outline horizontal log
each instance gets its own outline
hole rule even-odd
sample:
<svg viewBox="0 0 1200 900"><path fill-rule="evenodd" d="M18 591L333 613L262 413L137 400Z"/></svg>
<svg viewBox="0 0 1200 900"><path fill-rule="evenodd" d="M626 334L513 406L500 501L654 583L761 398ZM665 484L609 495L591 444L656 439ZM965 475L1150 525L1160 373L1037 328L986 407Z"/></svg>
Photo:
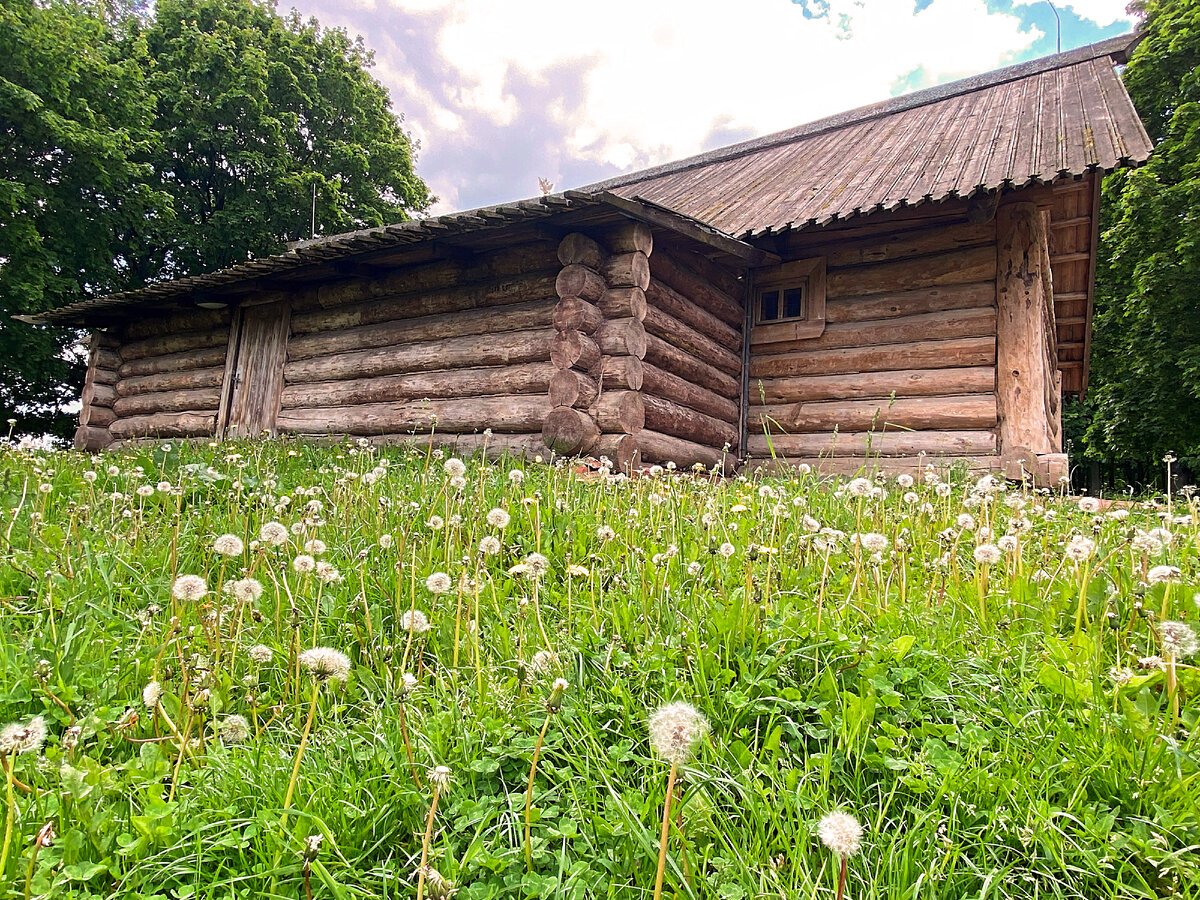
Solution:
<svg viewBox="0 0 1200 900"><path fill-rule="evenodd" d="M634 318L640 321L645 319L647 304L647 298L645 293L642 289L634 287L608 288L597 302L597 306L607 318Z"/></svg>
<svg viewBox="0 0 1200 900"><path fill-rule="evenodd" d="M597 301L607 288L607 282L596 270L578 264L565 266L557 275L555 285L556 295L560 298L579 298L592 302Z"/></svg>
<svg viewBox="0 0 1200 900"><path fill-rule="evenodd" d="M629 475L640 463L640 455L637 436L622 434L601 434L592 445L589 452L595 459L606 458L611 464L612 471Z"/></svg>
<svg viewBox="0 0 1200 900"><path fill-rule="evenodd" d="M327 382L287 384L282 391L281 402L283 408L325 407L424 399L450 399L475 396L543 393L549 389L553 376L560 370L548 362L535 362L509 366L475 367Z"/></svg>
<svg viewBox="0 0 1200 900"><path fill-rule="evenodd" d="M319 331L329 331L397 320L494 307L553 298L556 270L534 272L514 276L508 279L448 285L437 289L416 290L406 293L386 294L367 302L327 309L293 312L290 325L292 337Z"/></svg>
<svg viewBox="0 0 1200 900"><path fill-rule="evenodd" d="M580 298L563 298L554 306L552 314L552 323L558 330L575 330L588 334L593 333L604 319L604 315L598 307Z"/></svg>
<svg viewBox="0 0 1200 900"><path fill-rule="evenodd" d="M215 409L220 405L220 387L212 387L136 394L117 399L113 407L115 412L122 417L194 410Z"/></svg>
<svg viewBox="0 0 1200 900"><path fill-rule="evenodd" d="M80 425L75 431L73 443L76 450L88 452L97 452L110 446L114 439L108 428L85 425Z"/></svg>
<svg viewBox="0 0 1200 900"><path fill-rule="evenodd" d="M126 378L116 382L116 391L119 396L130 396L144 393L220 386L224 376L224 367L215 367L191 369Z"/></svg>
<svg viewBox="0 0 1200 900"><path fill-rule="evenodd" d="M693 271L672 255L660 251L654 255L652 269L654 277L675 290L703 309L711 313L729 325L738 329L742 327L745 317L743 307L735 298Z"/></svg>
<svg viewBox="0 0 1200 900"><path fill-rule="evenodd" d="M830 400L840 400L947 395L957 393L984 393L993 390L995 385L995 369L989 365L979 367L871 372L844 375L788 377L760 379L751 383L749 395L751 405Z"/></svg>
<svg viewBox="0 0 1200 900"><path fill-rule="evenodd" d="M714 342L732 351L740 353L742 346L742 331L727 324L715 315L700 307L684 296L659 280L652 278L651 282L646 294L647 298L654 306L684 323Z"/></svg>
<svg viewBox="0 0 1200 900"><path fill-rule="evenodd" d="M118 419L108 428L115 439L123 439L143 437L196 437L214 435L217 414L215 410L151 414Z"/></svg>
<svg viewBox="0 0 1200 900"><path fill-rule="evenodd" d="M647 333L657 337L725 372L736 377L741 373L741 356L718 344L714 341L660 309L651 303L648 307L644 325Z"/></svg>
<svg viewBox="0 0 1200 900"><path fill-rule="evenodd" d="M950 310L878 320L827 325L823 333L816 337L795 341L774 342L766 345L755 344L752 331L752 347L771 354L800 350L805 351L849 347L869 347L887 343L987 336L996 334L996 310L989 306L970 309Z"/></svg>
<svg viewBox="0 0 1200 900"><path fill-rule="evenodd" d="M944 285L985 281L996 277L996 250L993 245L910 259L849 268L828 270L826 283L827 299L831 299Z"/></svg>
<svg viewBox="0 0 1200 900"><path fill-rule="evenodd" d="M447 400L365 404L335 407L291 408L281 410L276 420L278 430L284 432L313 433L330 432L360 435L424 431L432 428L454 432L480 431L489 428L498 433L532 433L540 428L550 407L545 394L463 397Z"/></svg>
<svg viewBox="0 0 1200 900"><path fill-rule="evenodd" d="M304 312L316 308L332 308L349 304L363 304L388 298L398 299L423 295L438 296L447 288L458 294L463 286L485 290L517 284L535 274L544 276L549 273L551 282L559 267L554 247L539 242L514 246L510 245L492 253L475 255L469 263L446 260L438 260L418 265L403 264L382 277L372 278L356 277L334 282L327 282L312 290L299 292L293 300L293 312ZM389 313L384 319L397 318ZM424 312L449 311L431 309Z"/></svg>
<svg viewBox="0 0 1200 900"><path fill-rule="evenodd" d="M98 383L93 380L90 384L86 382L81 394L81 403L86 406L95 406L112 408L117 399L117 391L114 385Z"/></svg>
<svg viewBox="0 0 1200 900"><path fill-rule="evenodd" d="M348 328L291 336L287 346L288 361L330 355L343 352L473 335L527 330L551 325L556 300L547 298L495 307L402 319Z"/></svg>
<svg viewBox="0 0 1200 900"><path fill-rule="evenodd" d="M644 397L644 425L651 430L692 441L714 448L720 448L727 444L735 448L738 442L738 430L735 425L704 414L664 398L647 394Z"/></svg>
<svg viewBox="0 0 1200 900"><path fill-rule="evenodd" d="M78 424L82 425L106 428L118 418L117 414L113 409L100 406L86 405L81 408Z"/></svg>
<svg viewBox="0 0 1200 900"><path fill-rule="evenodd" d="M647 336L643 323L634 318L605 320L597 329L594 336L597 344L603 354L611 356L630 356L641 359L645 357L647 350Z"/></svg>
<svg viewBox="0 0 1200 900"><path fill-rule="evenodd" d="M606 242L614 253L639 252L647 256L651 255L653 248L653 235L649 226L641 222L628 221L607 230L604 235Z"/></svg>
<svg viewBox="0 0 1200 900"><path fill-rule="evenodd" d="M747 274L744 264L738 262L732 269L729 265L715 262L698 253L680 248L671 250L673 258L676 263L728 296L736 299L742 295Z"/></svg>
<svg viewBox="0 0 1200 900"><path fill-rule="evenodd" d="M542 438L546 446L558 453L566 455L575 455L587 452L599 436L599 429L594 419L586 411L568 407L556 407L546 414L542 426Z"/></svg>
<svg viewBox="0 0 1200 900"><path fill-rule="evenodd" d="M997 423L997 401L994 393L955 396L862 400L844 400L782 404L753 407L749 414L750 429L761 430L769 425L773 431L788 433L883 430L888 427L915 430L964 430L990 428Z"/></svg>
<svg viewBox="0 0 1200 900"><path fill-rule="evenodd" d="M548 393L551 405L584 408L590 407L595 401L599 393L599 389L596 380L583 372L573 369L554 368L548 386Z"/></svg>
<svg viewBox="0 0 1200 900"><path fill-rule="evenodd" d="M765 459L752 461L748 467L753 471L765 471L772 474L794 474L798 466L807 465L812 472L825 476L870 477L879 471L892 478L903 473L919 477L931 467L943 476L954 470L963 469L973 474L981 474L1002 470L1002 461L998 455L964 456L926 455L906 457L825 456L816 458L800 459Z"/></svg>
<svg viewBox="0 0 1200 900"><path fill-rule="evenodd" d="M891 233L852 239L844 239L806 245L805 253L825 256L827 267L838 268L892 261L986 245L994 245L996 233L995 222L991 220L980 224L961 223L920 228L913 227L899 228Z"/></svg>
<svg viewBox="0 0 1200 900"><path fill-rule="evenodd" d="M996 285L994 281L985 281L859 296L826 301L826 321L831 324L874 320L954 309L994 306L996 301Z"/></svg>
<svg viewBox="0 0 1200 900"><path fill-rule="evenodd" d="M606 391L599 395L596 402L590 411L600 430L611 433L637 434L645 425L645 399L640 391Z"/></svg>
<svg viewBox="0 0 1200 900"><path fill-rule="evenodd" d="M557 258L564 267L574 265L581 265L594 270L598 269L607 256L607 252L592 238L578 232L574 232L563 237L557 248Z"/></svg>
<svg viewBox="0 0 1200 900"><path fill-rule="evenodd" d="M648 394L668 399L701 413L729 423L736 423L739 419L738 404L729 398L721 396L693 382L676 376L648 363L643 363L643 390Z"/></svg>
<svg viewBox="0 0 1200 900"><path fill-rule="evenodd" d="M601 360L598 377L598 387L602 390L610 390L619 389L638 390L642 389L644 376L644 362L635 356L604 356Z"/></svg>
<svg viewBox="0 0 1200 900"><path fill-rule="evenodd" d="M93 352L95 364L97 369L103 369L111 371L119 371L122 361L118 351L107 349L100 349Z"/></svg>
<svg viewBox="0 0 1200 900"><path fill-rule="evenodd" d="M595 340L591 337L575 330L569 330L556 332L551 340L550 361L559 368L564 369L574 368L589 372L594 370L599 365L601 352Z"/></svg>
<svg viewBox="0 0 1200 900"><path fill-rule="evenodd" d="M648 287L650 279L650 265L647 255L639 251L613 254L601 266L600 272L609 287L636 287L644 290Z"/></svg>
<svg viewBox="0 0 1200 900"><path fill-rule="evenodd" d="M285 367L286 383L315 382L480 366L508 365L549 360L555 333L550 327L532 330L489 335L476 335L390 347L372 349L288 362Z"/></svg>
<svg viewBox="0 0 1200 900"><path fill-rule="evenodd" d="M92 369L91 376L93 382L99 384L116 385L119 379L116 369L97 368Z"/></svg>
<svg viewBox="0 0 1200 900"><path fill-rule="evenodd" d="M997 445L995 433L991 431L947 431L773 435L770 440L762 433L751 431L748 438L748 450L756 457L768 456L770 446L778 456L813 457L820 455L849 456L853 455L914 456L921 453L943 455L972 455L995 454Z"/></svg>
<svg viewBox="0 0 1200 900"><path fill-rule="evenodd" d="M228 329L214 329L205 331L183 332L155 336L122 344L120 352L123 360L128 361L186 351L215 347L227 347L229 339Z"/></svg>
<svg viewBox="0 0 1200 900"><path fill-rule="evenodd" d="M642 463L662 463L673 462L681 469L687 469L697 463L703 464L708 470L730 471L736 462L735 455L684 439L671 436L650 430L643 430L636 436Z"/></svg>
<svg viewBox="0 0 1200 900"><path fill-rule="evenodd" d="M974 337L957 339L880 345L872 347L793 352L772 356L751 356L750 373L751 378L808 375L825 375L896 370L990 366L995 364L996 342L994 337Z"/></svg>
<svg viewBox="0 0 1200 900"><path fill-rule="evenodd" d="M217 366L224 366L228 348L221 346L135 360L120 365L118 372L121 379L138 376Z"/></svg>
<svg viewBox="0 0 1200 900"><path fill-rule="evenodd" d="M229 308L214 310L196 308L162 315L145 315L123 324L120 330L120 338L124 341L134 341L151 337L189 331L201 331L219 329L227 330L233 316L233 310Z"/></svg>
<svg viewBox="0 0 1200 900"><path fill-rule="evenodd" d="M90 333L87 339L87 346L90 351L103 349L114 350L119 350L121 344L121 340L115 332L97 330Z"/></svg>
<svg viewBox="0 0 1200 900"><path fill-rule="evenodd" d="M740 380L715 368L655 336L647 335L645 360L660 369L723 396L733 399L741 398Z"/></svg>

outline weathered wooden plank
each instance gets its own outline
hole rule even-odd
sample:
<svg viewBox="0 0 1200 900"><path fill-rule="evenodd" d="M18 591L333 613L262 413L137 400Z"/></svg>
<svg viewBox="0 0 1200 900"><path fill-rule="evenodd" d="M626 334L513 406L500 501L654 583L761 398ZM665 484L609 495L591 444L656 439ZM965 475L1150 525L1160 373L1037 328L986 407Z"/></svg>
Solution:
<svg viewBox="0 0 1200 900"><path fill-rule="evenodd" d="M205 331L183 332L152 336L136 341L132 341L122 344L120 352L123 360L128 361L186 351L215 347L224 347L228 339L228 329L213 329Z"/></svg>
<svg viewBox="0 0 1200 900"><path fill-rule="evenodd" d="M774 342L762 348L772 354L796 350L816 350L849 347L870 347L885 343L976 337L996 334L996 312L989 306L970 309L941 311L886 319L828 325L820 336L797 341Z"/></svg>
<svg viewBox="0 0 1200 900"><path fill-rule="evenodd" d="M826 304L826 322L836 324L890 318L955 309L962 309L995 306L995 280L918 289L828 300Z"/></svg>
<svg viewBox="0 0 1200 900"><path fill-rule="evenodd" d="M892 399L826 401L760 406L751 408L749 422L752 429L762 429L769 426L773 431L788 433L828 432L835 430L850 432L875 430L880 431L890 427L914 430L974 430L993 427L997 421L997 403L994 393Z"/></svg>
<svg viewBox="0 0 1200 900"><path fill-rule="evenodd" d="M738 430L734 424L707 415L664 398L650 394L644 394L644 426L654 431L699 443L714 448L720 448L727 444L732 448L738 445Z"/></svg>
<svg viewBox="0 0 1200 900"><path fill-rule="evenodd" d="M121 364L117 371L121 379L139 376L224 365L227 351L226 347L221 346L152 357L148 357Z"/></svg>
<svg viewBox="0 0 1200 900"><path fill-rule="evenodd" d="M995 370L992 366L961 368L903 370L823 376L804 376L760 379L752 382L749 393L751 405L830 400L843 400L946 395L956 393L984 393L994 390Z"/></svg>
<svg viewBox="0 0 1200 900"><path fill-rule="evenodd" d="M716 316L697 305L680 293L659 280L652 278L646 293L647 298L654 306L695 330L702 335L729 350L740 353L742 345L742 333L740 328L733 328Z"/></svg>
<svg viewBox="0 0 1200 900"><path fill-rule="evenodd" d="M706 363L653 335L647 335L645 360L663 371L692 382L719 395L734 399L741 396L740 380Z"/></svg>
<svg viewBox="0 0 1200 900"><path fill-rule="evenodd" d="M751 378L759 378L810 375L828 375L883 371L990 366L996 362L996 340L992 337L972 337L956 339L880 345L862 348L845 348L752 357L750 365Z"/></svg>
<svg viewBox="0 0 1200 900"><path fill-rule="evenodd" d="M936 286L985 281L996 277L996 252L991 245L892 262L827 271L827 300L839 298Z"/></svg>
<svg viewBox="0 0 1200 900"><path fill-rule="evenodd" d="M144 437L196 437L213 435L216 422L216 410L166 413L119 418L108 427L113 438L122 439Z"/></svg>
<svg viewBox="0 0 1200 900"><path fill-rule="evenodd" d="M116 414L122 417L153 414L163 412L180 412L193 410L216 409L220 398L220 387L203 388L163 391L137 394L118 398L113 407Z"/></svg>
<svg viewBox="0 0 1200 900"><path fill-rule="evenodd" d="M735 461L735 455L697 443L644 428L636 437L642 463L662 463L673 462L681 469L689 468L697 463L701 464L707 469L720 471L732 467Z"/></svg>
<svg viewBox="0 0 1200 900"><path fill-rule="evenodd" d="M773 447L777 454L800 457L814 457L820 455L846 456L867 453L885 456L914 456L921 453L945 455L972 455L995 454L997 446L995 433L990 431L947 431L774 435L769 439L763 434L751 431L748 440L748 450L756 456L769 456L769 447Z"/></svg>
<svg viewBox="0 0 1200 900"><path fill-rule="evenodd" d="M213 310L196 308L163 315L146 315L123 324L121 330L121 336L126 341L135 341L156 336L181 332L193 332L209 330L227 330L232 318L232 310L228 308Z"/></svg>
<svg viewBox="0 0 1200 900"><path fill-rule="evenodd" d="M556 332L548 328L494 335L471 336L359 351L288 362L285 369L286 383L314 382L480 366L499 366L549 360Z"/></svg>
<svg viewBox="0 0 1200 900"><path fill-rule="evenodd" d="M749 466L753 471L764 469L774 474L794 473L800 465L808 466L810 471L824 476L872 476L877 472L882 472L891 477L906 474L920 476L930 467L943 476L952 471L960 469L975 474L999 471L1003 468L1000 458L994 455L966 456L940 455L901 457L830 456L790 459L755 459Z"/></svg>
<svg viewBox="0 0 1200 900"><path fill-rule="evenodd" d="M727 373L736 377L741 373L741 356L720 345L651 303L648 307L644 323L646 332L659 338Z"/></svg>
<svg viewBox="0 0 1200 900"><path fill-rule="evenodd" d="M549 362L536 362L512 366L476 367L316 383L298 383L285 386L280 400L283 409L328 406L347 406L359 404L423 399L448 399L490 395L543 393L550 388L552 376L561 371Z"/></svg>
<svg viewBox="0 0 1200 900"><path fill-rule="evenodd" d="M731 326L741 329L745 316L741 303L682 264L671 255L660 252L654 255L652 265L653 276L702 308Z"/></svg>
<svg viewBox="0 0 1200 900"><path fill-rule="evenodd" d="M76 450L88 452L97 452L110 446L114 439L108 428L89 425L80 425L75 431L73 443Z"/></svg>
<svg viewBox="0 0 1200 900"><path fill-rule="evenodd" d="M336 353L463 336L526 330L551 325L556 303L551 297L536 300L496 307L480 309L470 313L457 312L412 318L330 331L316 332L294 336L288 342L288 361L330 355Z"/></svg>
<svg viewBox="0 0 1200 900"><path fill-rule="evenodd" d="M635 251L615 254L607 258L601 267L600 271L609 287L636 287L645 290L650 284L650 263L645 253Z"/></svg>
<svg viewBox="0 0 1200 900"><path fill-rule="evenodd" d="M242 310L235 365L235 373L232 377L226 433L242 437L255 437L265 433L276 435L275 420L283 387L291 309L288 300L262 305L256 305Z"/></svg>
<svg viewBox="0 0 1200 900"><path fill-rule="evenodd" d="M828 267L837 268L893 261L936 253L965 249L995 243L995 226L993 221L977 224L962 222L949 225L937 224L926 227L899 227L889 233L857 238L838 238L832 235L830 241L815 241L804 245L805 255L824 255Z"/></svg>
<svg viewBox="0 0 1200 900"><path fill-rule="evenodd" d="M643 390L648 394L668 399L704 414L731 423L737 423L739 419L738 406L734 401L706 389L695 383L674 375L648 363L643 363Z"/></svg>
<svg viewBox="0 0 1200 900"><path fill-rule="evenodd" d="M225 368L213 366L208 368L186 369L175 372L168 372L127 378L117 381L115 386L117 394L122 397L154 392L181 390L221 386Z"/></svg>
<svg viewBox="0 0 1200 900"><path fill-rule="evenodd" d="M288 408L278 413L277 426L281 432L318 433L323 431L360 435L423 431L432 428L456 432L467 432L489 428L498 433L531 433L540 429L550 408L548 399L543 393L394 403L375 403L334 407Z"/></svg>

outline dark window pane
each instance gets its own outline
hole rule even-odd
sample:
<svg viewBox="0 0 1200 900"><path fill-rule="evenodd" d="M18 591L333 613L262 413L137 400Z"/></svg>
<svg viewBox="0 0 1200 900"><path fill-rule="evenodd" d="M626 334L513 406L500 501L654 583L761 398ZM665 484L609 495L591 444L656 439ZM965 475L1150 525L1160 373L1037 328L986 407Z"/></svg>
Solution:
<svg viewBox="0 0 1200 900"><path fill-rule="evenodd" d="M779 319L779 291L775 290L770 291L764 291L761 296L760 321L769 321Z"/></svg>
<svg viewBox="0 0 1200 900"><path fill-rule="evenodd" d="M783 317L788 318L799 318L804 315L803 306L803 288L791 288L783 291Z"/></svg>

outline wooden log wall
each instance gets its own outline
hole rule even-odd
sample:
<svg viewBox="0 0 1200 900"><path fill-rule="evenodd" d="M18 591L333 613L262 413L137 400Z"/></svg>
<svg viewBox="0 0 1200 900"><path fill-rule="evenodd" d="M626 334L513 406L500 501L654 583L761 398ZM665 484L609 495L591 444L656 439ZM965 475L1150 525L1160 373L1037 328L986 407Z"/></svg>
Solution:
<svg viewBox="0 0 1200 900"><path fill-rule="evenodd" d="M432 431L453 446L482 447L485 429L494 432L486 441L493 452L525 452L541 439L543 421L551 407L547 396L555 371L555 280L560 269L551 243L535 242L455 261L442 260L372 277L359 277L306 290L293 297L280 409L275 424L278 431L308 436L354 435L392 442L420 439ZM580 346L577 353L599 355L591 347Z"/></svg>
<svg viewBox="0 0 1200 900"><path fill-rule="evenodd" d="M231 309L213 310L196 309L143 317L127 323L111 337L115 368L113 383L112 421L107 427L116 444L144 439L212 437L215 433L232 314Z"/></svg>
<svg viewBox="0 0 1200 900"><path fill-rule="evenodd" d="M89 338L88 368L82 393L79 424L74 437L74 444L77 449L93 452L107 448L114 440L110 428L117 416L113 409L117 397L116 388L120 358L116 351L120 344L113 336L105 332L95 331Z"/></svg>
<svg viewBox="0 0 1200 900"><path fill-rule="evenodd" d="M997 261L995 220L973 224L961 220L948 223L896 223L892 231L882 231L879 224L795 236L784 252L785 258L826 257L826 328L819 337L783 344L751 344L747 448L752 456L824 457L836 462L833 468L851 470L868 455L911 459L922 454L975 457L997 454L996 340L997 328L996 295Z"/></svg>
<svg viewBox="0 0 1200 900"><path fill-rule="evenodd" d="M646 291L647 309L645 319L647 338L643 386L646 428L640 439L642 459L651 462L674 462L681 467L699 463L709 468L733 463L740 449L739 406L742 393L742 367L744 310L738 298L743 287L734 274L697 255L680 250L660 250L651 257L650 276Z"/></svg>

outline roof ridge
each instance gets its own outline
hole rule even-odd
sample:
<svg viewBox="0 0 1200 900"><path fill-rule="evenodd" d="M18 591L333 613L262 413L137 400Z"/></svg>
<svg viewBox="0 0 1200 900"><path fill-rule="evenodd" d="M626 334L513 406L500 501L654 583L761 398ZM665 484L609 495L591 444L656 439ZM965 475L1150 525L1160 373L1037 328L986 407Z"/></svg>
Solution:
<svg viewBox="0 0 1200 900"><path fill-rule="evenodd" d="M884 100L745 141L707 151L700 154L582 186L579 190L590 191L609 190L747 155L809 137L978 91L1038 74L1064 68L1108 56L1118 63L1127 61L1129 53L1142 36L1139 32L1131 32L1078 48L1031 60Z"/></svg>

